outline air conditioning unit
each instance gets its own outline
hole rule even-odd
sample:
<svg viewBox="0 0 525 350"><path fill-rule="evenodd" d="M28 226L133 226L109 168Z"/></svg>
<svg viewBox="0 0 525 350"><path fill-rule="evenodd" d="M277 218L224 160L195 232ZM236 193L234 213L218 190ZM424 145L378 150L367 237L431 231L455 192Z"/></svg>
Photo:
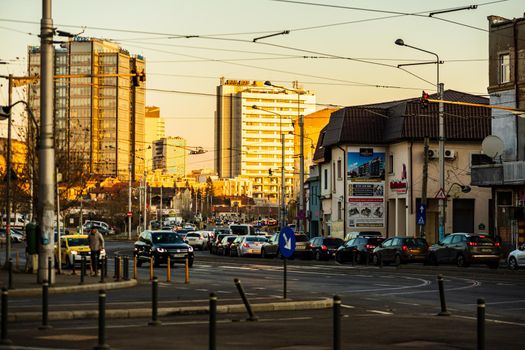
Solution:
<svg viewBox="0 0 525 350"><path fill-rule="evenodd" d="M436 149L428 149L427 154L429 160L433 159L437 159L439 156L439 151Z"/></svg>
<svg viewBox="0 0 525 350"><path fill-rule="evenodd" d="M451 149L445 149L444 154L444 158L447 159L455 159L456 157L456 151Z"/></svg>

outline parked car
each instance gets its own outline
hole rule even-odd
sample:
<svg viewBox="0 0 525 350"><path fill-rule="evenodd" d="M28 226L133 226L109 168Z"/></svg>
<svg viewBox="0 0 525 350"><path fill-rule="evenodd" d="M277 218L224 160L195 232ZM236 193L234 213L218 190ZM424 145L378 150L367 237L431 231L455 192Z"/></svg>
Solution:
<svg viewBox="0 0 525 350"><path fill-rule="evenodd" d="M89 233L89 231L93 228L97 229L102 235L111 235L115 234L115 232L113 228L108 224L106 222L93 220L86 220L83 226L83 229L84 233Z"/></svg>
<svg viewBox="0 0 525 350"><path fill-rule="evenodd" d="M268 241L264 243L263 244L261 248L261 257L264 258L269 258L277 256L279 248L279 233L276 233L266 240Z"/></svg>
<svg viewBox="0 0 525 350"><path fill-rule="evenodd" d="M377 231L353 231L346 234L345 241L350 241L348 240L353 239L359 237L364 237L373 236L380 237L382 236L381 232Z"/></svg>
<svg viewBox="0 0 525 350"><path fill-rule="evenodd" d="M187 233L185 238L186 242L190 245L195 249L205 250L208 246L208 238L206 237L205 236L203 232L197 231L191 231Z"/></svg>
<svg viewBox="0 0 525 350"><path fill-rule="evenodd" d="M384 237L370 236L362 236L355 238L351 239L343 245L338 248L335 254L335 260L340 263L348 262L349 261L353 261L355 254L355 261L358 263L365 263L370 262L373 255L373 250L384 241Z"/></svg>
<svg viewBox="0 0 525 350"><path fill-rule="evenodd" d="M139 238L134 245L134 254L137 258L137 266L139 267L145 262L151 262L150 258L153 257L153 262L154 266L158 266L162 263L167 263L168 255L170 258L170 263L173 264L176 262L184 262L188 258L188 266L192 267L194 260L193 248L182 240L182 238L176 233L172 231L152 231L146 230L140 234Z"/></svg>
<svg viewBox="0 0 525 350"><path fill-rule="evenodd" d="M472 263L485 263L491 268L498 268L500 259L500 250L499 243L495 243L492 239L484 235L480 235L467 233L453 233L448 235L440 242L429 248L428 259L429 263L436 265L442 263L454 263L458 266L463 267L469 266Z"/></svg>
<svg viewBox="0 0 525 350"><path fill-rule="evenodd" d="M307 247L309 254L308 253L309 258L314 258L318 261L323 260L328 260L333 257L338 248L345 242L342 239L334 237L315 237L310 239L309 243Z"/></svg>
<svg viewBox="0 0 525 350"><path fill-rule="evenodd" d="M223 238L232 234L227 233L219 233L221 234L216 234L215 238L211 241L210 250L210 254L218 254L218 247Z"/></svg>
<svg viewBox="0 0 525 350"><path fill-rule="evenodd" d="M408 262L424 262L426 258L428 250L428 244L426 240L422 238L406 237L393 237L385 240L373 250L373 262L378 265L382 262L386 264L391 263L397 265Z"/></svg>
<svg viewBox="0 0 525 350"><path fill-rule="evenodd" d="M241 238L238 245L235 245L236 251L235 255L240 257L248 255L260 255L262 246L267 240L267 238L263 236L253 236L247 235L249 236L238 236Z"/></svg>
<svg viewBox="0 0 525 350"><path fill-rule="evenodd" d="M230 247L233 242L237 237L236 235L228 235L230 236L225 236L222 240L217 246L217 253L218 255L222 255L229 256L230 254Z"/></svg>
<svg viewBox="0 0 525 350"><path fill-rule="evenodd" d="M523 244L517 249L510 252L507 258L507 263L509 268L513 270L517 270L521 267L525 267L525 244Z"/></svg>
<svg viewBox="0 0 525 350"><path fill-rule="evenodd" d="M233 257L238 256L239 247L244 237L244 235L238 235L234 241L230 244L229 255L229 256Z"/></svg>
<svg viewBox="0 0 525 350"><path fill-rule="evenodd" d="M261 248L261 256L265 258L273 257L275 256L280 257L281 255L279 249L279 233L274 233L268 240ZM295 233L296 246L294 253L292 257L298 257L296 256L304 257L308 257L310 253L309 250L309 243L308 239L306 235L301 233Z"/></svg>
<svg viewBox="0 0 525 350"><path fill-rule="evenodd" d="M24 233L16 229L12 228L10 228L10 236L11 242L15 243L19 243L20 242L25 241L26 238ZM6 239L6 228L0 228L0 241L5 243Z"/></svg>
<svg viewBox="0 0 525 350"><path fill-rule="evenodd" d="M88 235L69 235L61 236L60 246L61 246L60 252L61 254L61 262L66 265L67 268L71 268L75 264L80 264L84 256L85 258L86 264L90 264L91 258L91 251L89 246ZM103 248L100 253L100 258L104 258L107 254ZM58 255L57 247L55 244L55 259L57 259Z"/></svg>
<svg viewBox="0 0 525 350"><path fill-rule="evenodd" d="M308 238L305 234L301 233L295 233L296 246L294 252L293 257L295 257L299 256L305 258L309 256L309 243Z"/></svg>

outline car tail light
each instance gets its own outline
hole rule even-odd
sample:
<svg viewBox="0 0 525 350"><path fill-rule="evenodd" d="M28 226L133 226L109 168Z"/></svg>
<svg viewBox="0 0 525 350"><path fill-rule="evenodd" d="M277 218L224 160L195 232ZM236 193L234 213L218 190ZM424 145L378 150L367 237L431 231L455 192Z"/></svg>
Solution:
<svg viewBox="0 0 525 350"><path fill-rule="evenodd" d="M322 250L324 251L328 249L326 245L322 245L321 247L321 251Z"/></svg>
<svg viewBox="0 0 525 350"><path fill-rule="evenodd" d="M244 247L248 248L249 246L249 244L248 243L244 243L243 246Z"/></svg>
<svg viewBox="0 0 525 350"><path fill-rule="evenodd" d="M403 251L407 251L408 249L409 248L405 245L403 245L402 248Z"/></svg>
<svg viewBox="0 0 525 350"><path fill-rule="evenodd" d="M485 238L485 236L483 235L478 236L481 238Z"/></svg>
<svg viewBox="0 0 525 350"><path fill-rule="evenodd" d="M495 242L494 244L496 247L500 247L500 243L499 242Z"/></svg>
<svg viewBox="0 0 525 350"><path fill-rule="evenodd" d="M477 246L477 243L475 242L468 242L468 244L467 242L468 246Z"/></svg>
<svg viewBox="0 0 525 350"><path fill-rule="evenodd" d="M373 249L377 246L368 244L364 247L366 247L366 249Z"/></svg>

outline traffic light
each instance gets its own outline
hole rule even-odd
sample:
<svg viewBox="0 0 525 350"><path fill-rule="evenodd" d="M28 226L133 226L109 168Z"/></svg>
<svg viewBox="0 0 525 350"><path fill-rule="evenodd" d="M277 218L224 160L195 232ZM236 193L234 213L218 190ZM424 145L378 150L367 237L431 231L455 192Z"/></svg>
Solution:
<svg viewBox="0 0 525 350"><path fill-rule="evenodd" d="M429 94L427 92L423 91L420 100L421 108L424 109L428 109L429 105L429 100L428 102L429 96Z"/></svg>
<svg viewBox="0 0 525 350"><path fill-rule="evenodd" d="M10 118L10 116L11 108L8 106L0 106L0 120L2 120Z"/></svg>
<svg viewBox="0 0 525 350"><path fill-rule="evenodd" d="M268 175L271 176L272 176L272 170L270 167L268 170Z"/></svg>
<svg viewBox="0 0 525 350"><path fill-rule="evenodd" d="M132 86L136 87L140 86L140 83L139 74L138 74L136 69L132 69L130 72L132 80Z"/></svg>

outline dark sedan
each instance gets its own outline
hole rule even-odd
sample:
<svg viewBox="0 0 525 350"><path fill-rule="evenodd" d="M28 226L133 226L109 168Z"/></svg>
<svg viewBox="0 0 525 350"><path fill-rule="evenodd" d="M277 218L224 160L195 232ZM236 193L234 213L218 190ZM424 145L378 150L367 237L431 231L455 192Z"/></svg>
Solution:
<svg viewBox="0 0 525 350"><path fill-rule="evenodd" d="M145 262L150 262L152 257L154 266L158 266L162 263L166 264L169 256L171 265L177 262L185 262L188 258L188 265L190 268L193 264L194 258L193 248L182 240L183 239L176 233L172 231L150 231L148 230L141 233L138 240L134 245L134 254L137 258L137 266L140 267Z"/></svg>
<svg viewBox="0 0 525 350"><path fill-rule="evenodd" d="M397 265L408 262L425 262L428 249L428 245L425 239L421 238L407 237L393 237L387 239L374 249L373 254L374 263L378 265L382 263L388 264L393 263Z"/></svg>
<svg viewBox="0 0 525 350"><path fill-rule="evenodd" d="M343 240L339 238L333 237L315 237L310 239L308 247L309 255L310 258L314 258L318 261L323 260L328 260L333 257L338 248L343 244Z"/></svg>
<svg viewBox="0 0 525 350"><path fill-rule="evenodd" d="M370 262L370 259L373 255L373 250L384 241L384 238L375 236L369 237L359 236L359 237L351 239L343 245L336 250L335 258L337 262L342 263L350 261L354 261L361 264Z"/></svg>

